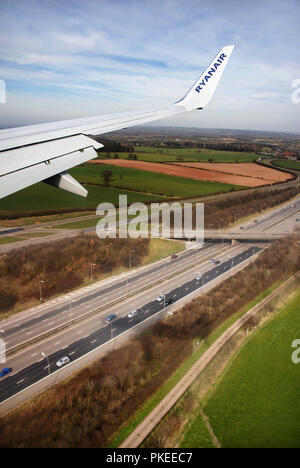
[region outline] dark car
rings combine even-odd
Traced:
[[[178,257],[176,254],[172,254],[174,255],[171,255],[171,259],[174,259]]]
[[[171,299],[173,298],[170,298],[165,300],[165,305],[167,306],[171,304],[173,300]]]
[[[2,377],[12,372],[12,368],[5,368],[1,370],[0,373],[0,377]]]

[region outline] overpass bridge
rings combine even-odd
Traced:
[[[238,231],[217,231],[205,230],[204,235],[204,240],[230,240],[247,241],[251,242],[255,241],[264,242],[270,242],[284,238],[292,235],[297,236],[300,240],[300,232],[294,232],[293,234],[289,233],[273,233],[258,231],[242,231],[244,230]]]

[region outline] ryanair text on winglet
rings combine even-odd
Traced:
[[[217,70],[219,66],[221,66],[224,60],[227,56],[226,54],[222,53],[214,64],[207,72],[207,73],[203,79],[200,83],[195,89],[196,92],[200,93],[201,91],[208,81]]]

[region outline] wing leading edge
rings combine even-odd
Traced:
[[[206,106],[212,97],[231,54],[234,46],[225,46],[205,71],[187,92],[183,98],[172,105],[164,108],[87,118],[77,119],[16,128],[0,131],[0,199],[38,182],[43,181],[81,196],[87,196],[87,191],[66,172],[68,169],[81,164],[98,156],[96,150],[104,146],[90,137],[146,123],[196,109],[201,109]]]

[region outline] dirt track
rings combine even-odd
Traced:
[[[248,187],[257,187],[265,185],[269,185],[275,182],[284,181],[292,178],[292,176],[273,169],[265,168],[258,165],[256,170],[258,175],[251,175],[251,170],[253,173],[255,164],[250,163],[230,164],[227,166],[238,166],[242,171],[241,166],[246,165],[245,172],[248,176],[231,173],[219,170],[225,164],[198,163],[186,163],[166,164],[118,159],[106,160],[95,160],[90,162],[93,164],[108,164],[122,167],[138,169],[158,173],[170,175],[197,180],[216,182],[243,186]],[[206,164],[207,168],[200,168],[199,164],[202,165]],[[188,165],[197,165],[194,167],[185,167]],[[214,168],[218,165],[219,171]],[[227,170],[234,170],[234,168],[231,169],[227,168]],[[208,171],[207,167],[211,168]]]

